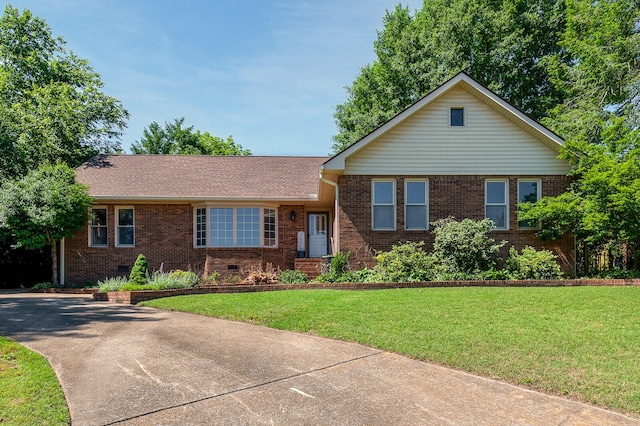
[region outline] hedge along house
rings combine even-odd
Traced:
[[[526,245],[554,250],[567,273],[574,271],[575,257],[573,238],[568,235],[558,241],[543,243],[535,236],[540,224],[517,221],[517,203],[536,200],[542,196],[561,194],[570,183],[568,162],[556,158],[563,140],[464,73],[460,73],[353,145],[333,157],[254,157],[102,155],[76,169],[79,181],[88,185],[95,202],[91,221],[86,228],[61,245],[61,282],[82,283],[107,277],[127,275],[138,253],[144,253],[153,269],[191,269],[204,273],[239,273],[269,264],[280,269],[298,268],[315,276],[321,256],[338,252],[351,252],[352,267],[373,266],[375,252],[389,250],[394,243],[425,240],[428,249],[434,240],[429,223],[445,217],[480,219],[487,217],[495,221],[494,237],[520,249]]]

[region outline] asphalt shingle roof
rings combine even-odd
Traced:
[[[101,155],[76,168],[78,181],[89,186],[90,195],[98,198],[139,199],[168,199],[175,198],[198,199],[239,199],[300,200],[309,199],[318,192],[319,166],[329,158],[327,157],[195,156],[150,155]]]

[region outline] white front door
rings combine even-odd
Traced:
[[[309,250],[308,257],[313,258],[324,256],[328,254],[328,227],[329,217],[327,213],[308,214],[308,246]]]

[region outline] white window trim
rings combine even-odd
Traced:
[[[88,247],[104,248],[108,247],[109,240],[108,235],[108,218],[109,214],[107,206],[96,205],[90,207],[90,215],[88,221]],[[107,222],[104,226],[106,231],[107,239],[107,243],[104,245],[98,245],[92,244],[92,228],[96,225],[92,225],[91,212],[95,209],[105,209],[105,218]]]
[[[517,180],[517,199],[520,204],[520,182],[536,182],[538,190],[537,193],[537,202],[542,198],[542,180],[538,178],[522,178]],[[520,227],[520,220],[517,224],[519,230],[541,230],[541,224],[539,220],[537,226],[533,227]]]
[[[509,179],[485,179],[484,192],[484,200],[485,218],[487,218],[487,206],[505,206],[505,228],[500,228],[496,227],[492,230],[497,231],[505,231],[510,229],[509,200]],[[487,188],[487,184],[491,182],[501,182],[505,183],[505,203],[489,203],[487,199],[488,193]]]
[[[275,206],[245,205],[228,205],[203,205],[193,206],[193,248],[199,248],[240,249],[249,249],[258,248],[277,249],[279,246],[279,208]],[[233,245],[229,246],[215,246],[211,245],[210,238],[211,225],[210,220],[210,208],[228,208],[233,209]],[[255,208],[259,209],[259,225],[260,245],[256,246],[237,246],[237,208]],[[271,246],[265,245],[264,214],[266,209],[271,210],[275,210],[275,244]],[[205,245],[197,245],[197,209],[205,209],[205,222],[206,226],[205,239]]]
[[[467,127],[467,110],[468,109],[463,106],[456,105],[452,105],[447,109],[448,117],[447,116],[449,127],[454,128],[463,128]],[[462,126],[452,125],[451,118],[451,114],[453,109],[460,109],[462,110],[463,118],[463,122]]]
[[[375,231],[397,231],[397,211],[396,188],[396,179],[373,179],[371,182],[371,229]],[[374,227],[374,208],[376,205],[383,206],[393,206],[393,228],[386,228],[378,229]],[[374,188],[377,182],[392,182],[392,204],[375,204],[375,193]]]
[[[115,246],[125,248],[131,248],[135,247],[135,216],[136,216],[135,212],[135,208],[132,206],[116,206],[114,211],[115,213],[114,224],[115,222]],[[133,244],[127,245],[120,244],[119,239],[119,230],[120,226],[119,221],[119,209],[131,209],[133,213],[133,225],[129,227],[131,227],[133,231]],[[128,227],[130,226],[125,226]]]
[[[204,206],[193,206],[193,248],[206,248],[208,244],[208,232],[209,230],[207,217],[208,211],[208,207]],[[197,245],[197,212],[200,208],[205,210],[205,245]]]
[[[429,222],[429,180],[427,179],[405,179],[404,188],[404,226],[405,230],[410,231],[422,231],[429,230],[430,225]],[[426,228],[407,228],[407,206],[414,206],[412,205],[419,206],[425,205],[426,209]],[[425,182],[425,204],[408,203],[408,192],[407,187],[410,182]]]

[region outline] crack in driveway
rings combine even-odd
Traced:
[[[367,354],[349,359],[329,365],[286,376],[244,387],[227,391],[219,394],[204,397],[178,404],[161,408],[126,418],[120,419],[103,424],[103,426],[107,426],[120,424],[129,421],[142,418],[151,415],[163,412],[177,408],[184,407],[205,401],[212,400],[221,397],[235,394],[241,392],[258,388],[281,382],[295,378],[330,369],[338,366],[347,364],[368,358],[380,355],[383,351],[376,352]]]

